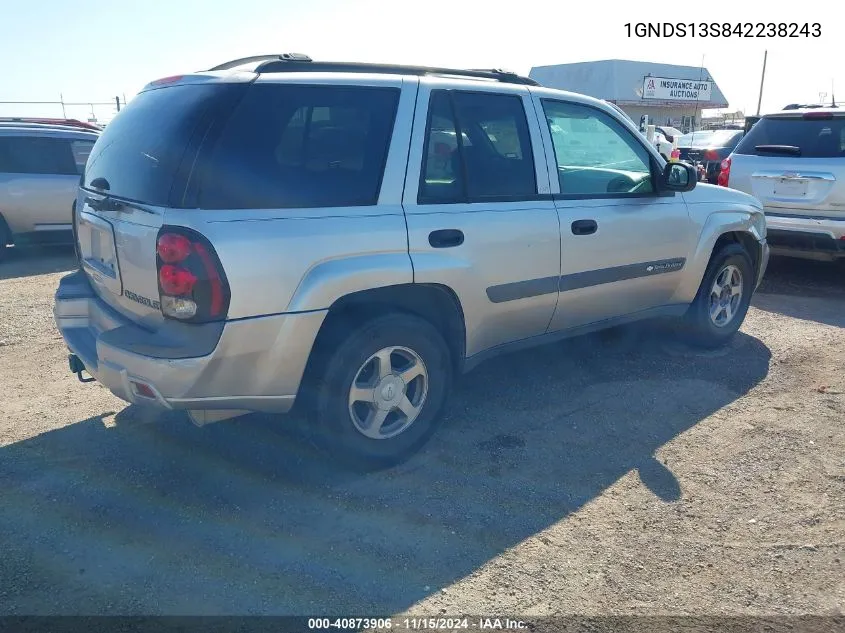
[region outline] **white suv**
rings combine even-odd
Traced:
[[[845,110],[834,108],[814,108],[785,111],[764,116],[755,124],[729,157],[723,161],[718,183],[751,194],[762,202],[767,219],[770,253],[827,261],[845,259]]]

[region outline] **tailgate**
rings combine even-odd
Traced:
[[[215,75],[187,75],[154,82],[132,100],[105,128],[90,153],[77,197],[76,224],[81,265],[99,297],[126,317],[154,330],[165,319],[160,311],[156,254],[157,233],[163,224],[166,209],[184,204],[184,195],[200,143],[218,117],[225,118],[225,111],[238,98],[246,84],[220,82]]]
[[[108,204],[107,199],[81,190],[77,202],[77,233],[81,265],[98,296],[113,308],[134,321],[155,329],[163,319],[159,306],[156,258],[156,242],[158,231],[163,222],[164,210],[160,208],[126,204]]]
[[[845,217],[845,159],[840,169],[832,169],[830,164],[811,165],[812,158],[802,161],[794,161],[790,164],[765,166],[768,168],[754,170],[750,176],[752,194],[760,200],[766,208],[785,209],[801,212],[805,212],[809,215],[824,215],[832,217]]]

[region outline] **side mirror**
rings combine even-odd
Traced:
[[[685,192],[690,191],[695,188],[698,178],[698,174],[696,168],[689,164],[681,162],[668,162],[663,171],[662,180],[663,188],[670,191]]]

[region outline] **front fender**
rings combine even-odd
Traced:
[[[413,269],[408,253],[382,253],[380,254],[369,254],[320,262],[306,272],[292,296],[285,312],[300,312],[327,309],[337,300],[347,295],[361,291],[413,282]]]
[[[758,243],[765,240],[765,217],[761,211],[722,210],[712,212],[707,216],[701,228],[695,249],[686,266],[686,274],[675,295],[674,300],[679,303],[689,303],[694,300],[704,275],[715,245],[719,238],[726,233],[739,232],[750,234]]]

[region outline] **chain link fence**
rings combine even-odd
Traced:
[[[66,101],[62,98],[56,101],[0,101],[0,118],[7,117],[58,118],[75,119],[101,125],[107,124],[126,103],[125,95],[123,96],[116,96],[110,101]]]

